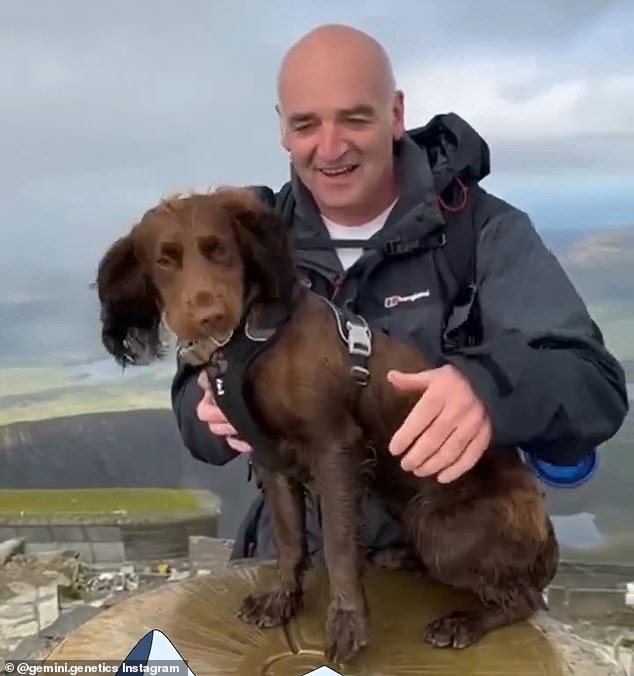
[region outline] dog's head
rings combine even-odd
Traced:
[[[163,320],[181,341],[213,340],[221,343],[241,321],[245,298],[256,292],[259,301],[288,301],[295,281],[295,270],[287,229],[276,214],[246,189],[224,188],[211,193],[184,195],[164,200],[148,211],[127,235],[115,241],[99,263],[96,285],[101,305],[102,339],[105,348],[122,365],[138,363],[144,355],[145,361],[161,356],[160,328]]]

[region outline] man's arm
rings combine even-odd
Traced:
[[[624,370],[605,347],[601,333],[560,264],[544,245],[528,216],[520,211],[512,209],[490,221],[482,232],[478,249],[478,273],[484,338],[480,346],[462,350],[447,359],[466,376],[487,409],[492,421],[493,441],[496,445],[516,445],[553,464],[573,464],[618,431],[628,411],[628,399]]]
[[[215,465],[223,465],[238,456],[238,452],[233,450],[226,442],[224,438],[214,435],[210,430],[208,425],[197,417],[197,407],[203,396],[203,391],[197,381],[199,370],[179,360],[176,373],[173,379],[171,389],[171,401],[180,434],[184,444],[193,456],[199,460]]]

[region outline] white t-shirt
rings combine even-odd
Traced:
[[[394,200],[382,213],[370,221],[358,226],[349,226],[336,223],[322,215],[323,221],[330,234],[333,239],[359,239],[363,240],[368,239],[374,234],[382,228],[395,204],[397,200]],[[363,248],[346,248],[336,248],[336,250],[345,271],[350,268],[363,253]]]

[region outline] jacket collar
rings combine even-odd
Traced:
[[[438,206],[436,189],[433,175],[426,151],[417,145],[406,133],[394,146],[395,163],[399,188],[399,197],[383,228],[370,239],[398,237],[415,225],[418,236],[422,236],[445,224]],[[296,237],[329,237],[329,233],[322,219],[312,196],[291,166],[291,185],[296,204],[295,216],[293,230]],[[332,279],[343,272],[339,258],[334,249],[324,249],[302,250],[298,252],[299,260]],[[354,231],[351,229],[350,238],[354,238]]]

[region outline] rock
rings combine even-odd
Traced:
[[[126,565],[121,567],[118,572],[103,572],[92,579],[87,584],[87,588],[91,593],[110,592],[135,591],[139,585],[139,576],[135,571],[133,566]]]
[[[79,553],[73,550],[67,549],[59,549],[57,550],[49,550],[30,553],[31,558],[40,562],[45,565],[57,565],[57,562],[69,559],[79,559]]]
[[[548,638],[550,643],[561,657],[568,669],[568,674],[575,676],[624,676],[623,670],[613,651],[607,646],[581,637],[569,631],[575,627],[559,622],[544,612],[537,612],[529,623],[541,630]]]
[[[189,558],[192,565],[199,564],[203,564],[205,568],[210,568],[225,565],[229,557],[232,546],[232,541],[223,539],[204,536],[189,536]]]
[[[24,639],[35,635],[55,622],[59,615],[59,601],[56,581],[48,575],[41,575],[39,580],[29,577],[28,581],[15,579],[5,582],[3,594],[4,600],[0,607],[0,650],[11,650]]]
[[[615,658],[623,668],[626,675],[630,676],[634,675],[634,632],[631,636],[623,635],[618,637],[613,646]]]
[[[185,579],[190,576],[190,572],[187,570],[180,570],[172,569],[168,577],[168,582],[180,581]]]
[[[8,560],[12,558],[16,554],[23,553],[25,544],[24,538],[11,538],[13,539],[6,540],[0,543],[0,566],[4,566]]]

